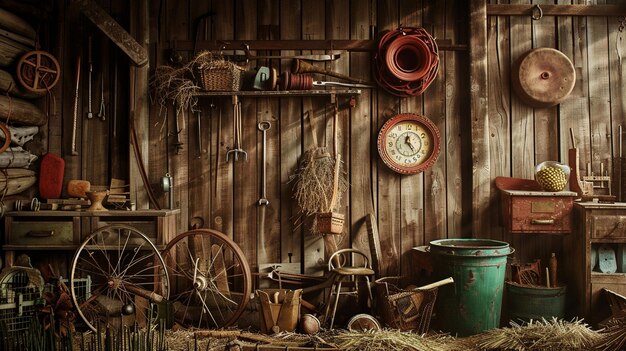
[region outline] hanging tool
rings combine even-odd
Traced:
[[[89,119],[93,118],[92,107],[92,74],[93,70],[92,53],[92,36],[89,36],[88,41],[88,105],[87,118]]]
[[[102,77],[101,80],[101,96],[99,112],[98,111],[97,117],[101,119],[103,121],[105,121],[106,110],[106,106],[104,96],[104,77]]]
[[[73,123],[72,128],[71,151],[71,155],[75,156],[79,154],[76,148],[77,130],[78,105],[79,96],[80,78],[80,74],[81,64],[80,66],[81,59],[79,54],[77,59],[76,76],[75,95],[75,99],[73,109]]]
[[[229,157],[232,152],[234,155],[234,160],[237,161],[239,160],[239,153],[243,154],[245,160],[247,160],[247,152],[241,148],[241,127],[242,129],[241,120],[241,103],[236,95],[232,97],[233,105],[233,116],[234,120],[233,125],[233,130],[234,148],[228,151],[226,155],[226,161],[229,161]]]
[[[266,196],[266,165],[267,137],[266,139],[267,132],[271,127],[271,123],[268,121],[258,122],[258,129],[263,133],[262,140],[262,168],[261,191],[261,196],[258,201],[258,205],[269,205],[269,201]]]
[[[197,130],[198,136],[197,134],[198,151],[197,158],[200,158],[203,152],[204,152],[202,144],[202,131],[201,122],[202,112],[203,111],[200,110],[196,111],[197,121]]]

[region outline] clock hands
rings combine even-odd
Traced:
[[[407,135],[405,138],[405,142],[410,148],[414,153],[415,149],[412,143],[411,144],[411,140],[410,135]]]

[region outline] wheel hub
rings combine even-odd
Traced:
[[[107,283],[108,287],[111,289],[116,289],[120,288],[122,284],[122,280],[120,278],[114,277],[110,277]]]
[[[206,277],[202,276],[197,276],[194,282],[194,288],[197,290],[206,290],[209,286],[209,281]]]

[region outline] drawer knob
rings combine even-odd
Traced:
[[[52,230],[32,230],[26,233],[28,234],[25,235],[32,237],[50,237],[54,235],[54,231]]]
[[[532,219],[531,222],[531,224],[542,225],[550,225],[554,224],[554,219]]]

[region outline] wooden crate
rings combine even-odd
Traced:
[[[503,224],[508,233],[534,233],[567,234],[572,231],[572,215],[573,201],[578,195],[572,191],[549,192],[541,191],[539,185],[532,180],[502,177],[497,177],[496,186],[500,189]]]

